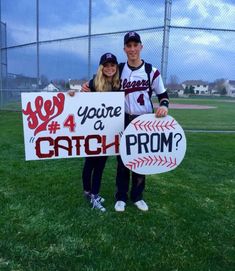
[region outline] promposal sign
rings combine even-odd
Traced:
[[[107,155],[119,155],[119,138],[124,129],[124,92],[116,92],[76,93],[74,97],[70,97],[67,93],[50,93],[21,93],[24,132],[25,154],[26,160],[79,157]]]
[[[169,115],[163,118],[156,118],[154,114],[144,114],[132,120],[123,133],[120,144],[120,152],[122,160],[125,166],[130,169],[130,170],[140,174],[155,174],[170,171],[176,168],[183,160],[186,150],[186,140],[184,132],[182,128],[176,120]]]

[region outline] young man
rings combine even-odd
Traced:
[[[168,113],[168,107],[169,101],[168,96],[163,84],[160,72],[150,64],[145,63],[140,57],[143,46],[139,34],[135,32],[128,32],[124,37],[124,51],[127,56],[127,63],[120,64],[121,86],[121,90],[125,92],[125,127],[137,116],[148,113],[153,113],[153,108],[151,98],[152,91],[154,91],[158,97],[160,106],[157,109],[155,113],[157,117],[165,117]],[[116,192],[116,197],[115,210],[119,212],[125,211],[126,202],[128,198],[128,194],[130,178],[130,170],[123,165],[120,155],[117,158],[118,163],[117,167],[116,184],[117,191]],[[145,175],[143,175],[132,172],[132,182],[130,194],[130,199],[141,211],[148,211],[148,206],[143,199],[143,193],[145,186]]]

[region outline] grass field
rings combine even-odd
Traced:
[[[150,209],[144,214],[129,203],[125,213],[115,213],[114,208],[115,176],[116,158],[112,157],[108,160],[102,184],[102,196],[106,198],[105,206],[108,212],[104,213],[92,209],[82,196],[81,172],[83,165],[83,159],[66,159],[24,162],[23,132],[21,114],[17,112],[0,111],[0,232],[0,271],[7,271],[102,271],[205,271],[235,271],[235,133],[186,133],[187,141],[187,152],[184,160],[178,168],[173,171],[158,175],[151,175],[147,177],[145,197]],[[186,129],[221,130],[235,130],[235,103],[217,100],[182,100],[173,101],[217,106],[213,110],[171,110],[170,114]]]
[[[231,100],[209,99],[197,99],[172,99],[171,102],[174,103],[198,104],[212,106],[216,107],[212,109],[194,110],[183,109],[175,110],[171,110],[170,112],[176,119],[180,124],[181,122],[184,129],[190,129],[213,130],[231,130],[235,131],[235,99]]]

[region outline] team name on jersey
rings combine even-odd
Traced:
[[[126,79],[122,80],[121,79],[122,89],[138,88],[147,87],[149,86],[149,84],[148,80],[139,80],[129,81]]]

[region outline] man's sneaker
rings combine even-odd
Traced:
[[[145,202],[144,200],[140,200],[134,203],[137,207],[139,209],[142,211],[148,211],[148,206]]]
[[[97,195],[92,195],[91,193],[91,201],[90,201],[92,205],[93,210],[94,209],[98,209],[103,212],[107,211],[106,210],[102,205]]]
[[[125,210],[126,203],[123,201],[117,201],[114,207],[115,209],[115,211],[120,212],[126,211]]]

